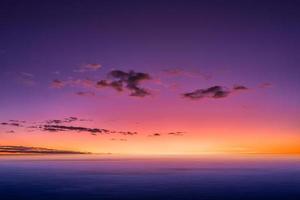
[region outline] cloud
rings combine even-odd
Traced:
[[[51,84],[51,88],[58,88],[56,89],[62,88],[66,86],[66,82],[65,82],[61,80],[56,79],[54,80],[53,80]]]
[[[44,125],[40,127],[42,130],[47,131],[53,132],[70,131],[85,132],[94,133],[109,133],[109,131],[105,129],[93,128],[89,128],[76,126],[72,126],[56,125]]]
[[[122,92],[123,90],[123,82],[121,81],[112,81],[110,82],[106,80],[101,80],[97,82],[97,86],[100,87],[110,87],[116,90],[117,91]]]
[[[236,85],[233,87],[233,90],[239,91],[238,90],[240,91],[242,90],[246,90],[250,89],[242,85]]]
[[[9,120],[10,122],[21,123],[26,123],[26,121],[22,120]]]
[[[36,82],[34,79],[34,75],[30,73],[24,72],[17,72],[19,73],[15,73],[14,76],[16,81],[26,86],[33,86],[37,83]]]
[[[124,138],[119,139],[115,138],[111,138],[111,141],[117,141],[126,142],[128,140]]]
[[[177,131],[173,131],[175,132],[162,133],[158,133],[158,132],[148,135],[148,137],[157,137],[167,134],[165,135],[176,136],[182,136],[186,133],[185,132]]]
[[[128,72],[126,72],[119,70],[114,70],[109,73],[109,77],[113,80],[101,80],[97,82],[97,87],[109,87],[114,89],[117,91],[121,92],[125,90],[126,89],[130,91],[130,96],[143,97],[150,95],[149,91],[141,87],[140,88],[140,83],[143,81],[152,79],[150,75],[146,73],[136,72],[132,70]]]
[[[177,131],[179,132],[169,132],[168,135],[178,136],[182,136],[186,133],[185,132],[181,132]]]
[[[132,70],[127,72],[119,70],[113,70],[108,73],[108,79],[99,80],[97,82],[88,78],[84,79],[74,79],[70,78],[69,80],[63,80],[55,79],[51,82],[50,87],[58,89],[63,88],[67,86],[72,87],[80,87],[93,89],[106,88],[111,88],[119,92],[128,91],[130,92],[130,96],[143,97],[147,96],[151,94],[147,89],[141,87],[140,85],[143,81],[152,79],[149,74],[140,72],[136,72]],[[95,92],[84,92],[80,91],[76,93],[79,96],[95,96]]]
[[[159,133],[154,133],[150,135],[147,136],[150,137],[158,137],[162,135]]]
[[[204,89],[198,89],[194,91],[182,94],[184,98],[187,98],[192,100],[196,100],[204,98],[213,98],[215,99],[224,98],[226,97],[233,92],[246,90],[250,89],[248,87],[241,85],[236,85],[230,90],[225,87],[219,86],[214,86]]]
[[[93,128],[81,126],[74,126],[68,125],[69,123],[78,122],[91,121],[91,120],[76,118],[78,117],[66,117],[68,118],[59,119],[55,119],[47,120],[43,122],[33,122],[26,125],[27,126],[18,123],[12,122],[4,122],[0,123],[0,125],[11,127],[24,127],[28,133],[36,130],[50,132],[64,132],[68,131],[81,132],[89,133],[93,135],[100,134],[120,134],[126,136],[131,136],[136,135],[139,133],[135,131],[128,131],[110,130],[102,128]],[[15,121],[19,121],[17,120],[12,120]]]
[[[51,82],[50,87],[53,88],[59,89],[62,88],[69,86],[72,87],[77,87],[90,88],[94,88],[95,86],[95,81],[85,78],[87,79],[76,79],[62,80],[56,79]]]
[[[124,135],[137,135],[138,133],[137,132],[125,131],[110,131],[113,133],[118,133]]]
[[[83,65],[78,69],[74,70],[76,72],[91,72],[96,71],[102,67],[102,65],[100,64],[95,63],[92,63]]]
[[[227,97],[230,93],[230,91],[223,87],[219,86],[213,86],[206,89],[198,89],[192,92],[184,93],[182,97],[194,100],[205,98],[222,98]]]
[[[77,121],[88,121],[84,119],[80,119],[76,117],[67,117],[63,119],[54,119],[48,120],[47,119],[46,124],[56,124],[69,123]]]
[[[6,133],[15,133],[15,131],[13,130],[8,130],[10,131],[6,131]]]
[[[68,117],[66,118],[65,118],[61,120],[56,119],[52,120],[47,120],[46,123],[49,124],[56,124],[69,123],[77,121],[81,121],[84,119],[80,119],[76,117]]]
[[[170,69],[165,69],[164,68],[163,73],[170,76],[174,76],[191,77],[201,77],[206,80],[210,80],[212,77],[213,76],[207,73],[203,73],[195,71],[189,71],[185,69],[177,68],[168,68]]]
[[[87,154],[83,152],[72,151],[62,150],[44,148],[36,147],[17,146],[0,146],[0,153],[13,154],[50,154]]]
[[[79,96],[90,97],[95,96],[95,93],[90,91],[81,91],[74,93]]]
[[[262,83],[258,86],[261,88],[271,88],[273,85],[272,84],[268,82],[263,82],[265,83]]]
[[[118,131],[105,129],[97,128],[92,128],[77,126],[69,126],[53,124],[48,124],[44,125],[41,125],[36,128],[39,128],[41,130],[51,132],[61,132],[70,131],[81,132],[85,132],[89,133],[93,135],[100,134],[115,134],[130,135],[134,135],[138,134],[137,132],[125,131]]]
[[[0,122],[0,125],[8,126],[21,127],[23,126],[19,123],[14,122],[10,123],[6,122],[2,122],[1,124]]]

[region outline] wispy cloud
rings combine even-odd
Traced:
[[[169,69],[165,69],[164,68],[163,73],[170,76],[176,76],[189,77],[187,78],[194,77],[200,77],[206,80],[210,80],[212,77],[212,75],[208,73],[204,73],[197,71],[192,71],[184,69],[178,68],[167,68]]]
[[[44,125],[39,127],[45,131],[55,132],[68,131],[84,132],[95,133],[109,133],[110,131],[105,129],[93,128],[89,128],[76,126],[72,126],[56,125]]]
[[[21,127],[22,127],[22,124],[14,122],[4,122],[0,123],[0,125],[8,126]]]
[[[52,81],[50,86],[52,87],[50,88],[57,88],[57,89],[65,87],[67,84],[66,82],[61,80],[56,79]]]
[[[86,79],[71,79],[65,80],[55,79],[51,82],[50,87],[53,88],[59,89],[62,88],[69,86],[70,87],[76,87],[91,88],[95,88],[95,81],[94,81],[90,79],[84,78]]]
[[[250,89],[245,86],[241,85],[237,85],[232,88],[232,90],[229,89],[225,87],[220,86],[216,85],[218,86],[214,86],[204,89],[198,89],[191,92],[181,94],[185,98],[187,98],[192,100],[196,100],[206,98],[213,98],[215,99],[224,98],[226,97],[233,92],[246,90]]]
[[[80,119],[76,117],[66,117],[68,118],[60,119],[47,120],[45,123],[50,124],[56,124],[69,123],[77,121],[84,121],[84,119]]]
[[[162,135],[159,133],[154,133],[147,136],[152,137],[158,137]]]
[[[41,122],[34,122],[22,125],[22,124],[14,122],[4,122],[0,123],[0,125],[10,127],[8,128],[17,127],[21,127],[25,128],[26,131],[31,132],[36,130],[48,132],[78,132],[89,133],[93,135],[102,134],[118,134],[126,136],[131,136],[136,135],[139,133],[135,131],[112,130],[101,128],[94,128],[82,126],[77,126],[69,125],[70,123],[77,122],[82,122],[89,121],[91,120],[76,118],[78,117],[67,117],[69,118],[59,119],[54,119],[48,120]]]
[[[75,93],[76,95],[86,97],[92,97],[96,95],[95,92],[89,91],[79,91]]]
[[[177,136],[182,136],[186,133],[184,132],[176,131],[178,132],[169,132],[168,135]]]
[[[102,67],[102,65],[97,63],[92,63],[88,64],[85,64],[79,67],[81,68],[74,70],[74,72],[91,72],[96,71]]]
[[[250,88],[245,87],[247,86],[239,85],[235,85],[233,88],[233,90],[238,91],[247,90]]]
[[[10,73],[7,73],[12,76],[15,81],[25,86],[32,86],[36,85],[36,83],[35,76],[33,74],[26,72],[19,72],[13,73],[14,72]]]
[[[204,89],[198,89],[191,92],[185,93],[184,92],[183,97],[190,99],[197,100],[197,99],[208,98],[223,98],[228,96],[230,92],[229,90],[221,86],[214,86]]]
[[[126,142],[128,140],[125,138],[119,138],[121,139],[115,138],[111,138],[111,141],[117,141]]]
[[[9,154],[86,154],[86,153],[74,151],[61,150],[44,148],[36,147],[18,146],[0,146],[0,153]]]
[[[258,86],[261,88],[271,88],[273,85],[272,84],[268,82],[263,82],[265,83],[262,83]]]

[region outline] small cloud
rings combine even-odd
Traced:
[[[118,133],[124,135],[137,135],[138,133],[137,132],[125,131],[118,131],[113,133]]]
[[[205,98],[222,98],[227,97],[230,93],[230,91],[225,88],[221,86],[214,86],[206,89],[198,89],[192,92],[186,93],[183,94],[183,97],[186,98],[194,100]]]
[[[102,66],[101,64],[93,63],[89,63],[91,64],[86,64],[81,66],[79,69],[73,71],[78,72],[91,72],[96,71],[102,67]]]
[[[132,70],[128,72],[123,71],[119,70],[114,70],[109,73],[109,78],[110,76],[112,80],[101,80],[97,82],[97,87],[108,87],[112,88],[117,91],[121,92],[125,90],[126,89],[130,91],[130,96],[143,97],[150,95],[149,91],[139,86],[141,82],[146,80],[150,80],[151,78],[149,74],[140,72],[136,72]]]
[[[36,147],[17,146],[16,146],[0,146],[0,153],[15,154],[52,154],[85,154],[82,152],[72,151],[62,150],[52,149]]]
[[[150,135],[147,136],[152,137],[158,137],[162,135],[159,133],[154,133]]]
[[[122,138],[120,139],[116,138],[112,138],[109,140],[113,141],[117,141],[126,142],[127,140],[128,139]]]
[[[55,88],[59,89],[65,87],[66,86],[66,82],[65,82],[61,80],[56,79],[54,80],[53,80],[51,84],[51,88]]]
[[[68,125],[73,122],[77,122],[92,121],[88,119],[82,119],[75,117],[66,117],[68,118],[58,119],[53,119],[41,122],[32,122],[27,125],[25,124],[21,124],[13,122],[4,122],[0,123],[0,125],[6,126],[17,127],[24,127],[29,132],[35,131],[36,130],[50,132],[82,132],[89,133],[93,135],[98,134],[120,134],[126,136],[131,136],[139,134],[137,133],[139,132],[131,131],[120,131],[112,130],[101,128],[93,128],[81,126],[74,126]],[[18,120],[13,120],[16,121]]]
[[[18,72],[20,73],[16,73],[15,76],[16,81],[17,81],[22,84],[26,86],[33,86],[37,83],[36,82],[34,79],[34,75],[30,73],[24,72]]]
[[[19,123],[13,122],[9,123],[7,122],[3,122],[1,123],[0,124],[0,125],[7,126],[21,127],[23,126]]]
[[[88,132],[91,133],[106,133],[106,131],[104,129],[94,128],[79,127],[75,126],[71,126],[57,125],[46,125],[42,126],[42,128],[44,131],[56,132],[67,131]]]
[[[106,80],[101,80],[97,82],[97,87],[110,87],[114,89],[119,92],[122,92],[123,90],[123,82],[121,81],[112,81],[110,82]]]
[[[90,91],[84,91],[86,92],[81,91],[74,93],[79,96],[88,97],[96,96],[95,95],[95,93]]]
[[[186,133],[185,132],[181,132],[177,131],[179,132],[169,132],[168,135],[177,136],[182,136]]]
[[[239,91],[243,90],[247,90],[250,89],[245,86],[241,85],[235,85],[233,88],[233,90],[238,91],[239,89]]]
[[[60,75],[60,71],[53,71],[52,73],[56,75]]]
[[[195,71],[190,71],[185,69],[177,68],[168,68],[170,69],[165,69],[164,68],[163,73],[170,76],[174,76],[191,77],[201,77],[206,80],[210,80],[212,77],[213,76],[207,73],[203,73]]]
[[[241,91],[248,90],[249,88],[245,86],[241,85],[235,85],[232,90],[230,90],[224,87],[220,86],[214,86],[204,89],[198,89],[194,91],[188,93],[184,93],[183,96],[185,98],[196,100],[204,98],[216,98],[214,99],[224,98],[226,97],[233,92],[237,91]]]
[[[91,88],[95,87],[95,82],[93,80],[87,79],[76,79],[62,80],[56,79],[51,82],[50,87],[53,88],[59,89],[67,86],[76,87]]]
[[[52,120],[47,120],[46,123],[49,124],[56,124],[69,123],[77,121],[81,121],[84,119],[80,119],[76,117],[69,117],[67,118],[62,119],[60,120],[56,119]]]
[[[6,131],[6,133],[15,133],[15,131],[13,130],[8,130],[10,131]]]
[[[272,84],[268,82],[263,82],[265,83],[262,83],[258,86],[261,88],[271,88],[273,85]]]

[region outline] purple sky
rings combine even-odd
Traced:
[[[93,125],[100,125],[129,129],[135,129],[134,123],[138,123],[139,117],[134,117],[135,112],[143,116],[141,120],[145,125],[142,131],[154,131],[153,125],[158,125],[170,131],[171,122],[159,123],[172,114],[170,121],[176,122],[184,120],[174,116],[192,116],[195,122],[186,127],[184,122],[174,129],[197,131],[196,121],[202,119],[195,116],[204,114],[209,117],[207,126],[220,121],[227,116],[236,116],[252,123],[262,127],[260,123],[264,120],[272,126],[269,131],[281,129],[293,135],[299,135],[300,99],[300,56],[300,25],[299,1],[223,1],[219,0],[203,1],[103,1],[90,0],[86,1],[72,0],[30,1],[3,0],[0,4],[0,69],[0,88],[2,92],[0,100],[0,122],[14,119],[33,120],[73,116],[91,118],[95,121]],[[82,80],[100,81],[108,79],[107,75],[112,70],[133,71],[150,74],[151,80],[142,84],[149,89],[152,97],[133,97],[128,95],[128,91],[134,91],[131,86],[126,87],[127,94],[120,94],[108,86],[103,89],[83,86]],[[230,91],[237,85],[245,86],[248,90],[241,94],[229,94],[228,101],[208,100],[203,104],[182,98],[182,94],[199,90],[203,91],[214,86],[221,86]],[[53,80],[59,80],[68,85],[61,88],[53,88]],[[88,68],[92,64],[99,64],[99,69]],[[121,120],[112,125],[106,123],[111,120]],[[220,112],[222,117],[213,116]],[[152,113],[154,109],[158,109],[157,113]],[[74,80],[82,81],[74,84]],[[208,93],[209,99],[213,93]],[[230,123],[234,124],[234,118]]]

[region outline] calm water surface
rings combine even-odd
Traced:
[[[202,200],[239,199],[243,200],[254,199],[300,200],[300,157],[295,156],[289,157],[280,156],[252,157],[219,158],[215,157],[198,157],[180,158],[176,157],[150,158],[101,156],[82,155],[82,156],[0,156],[0,200],[16,199],[35,200],[48,200],[61,199],[84,200],[95,199],[104,200],[108,199],[141,200],[147,199],[156,200],[192,200],[197,199]]]

